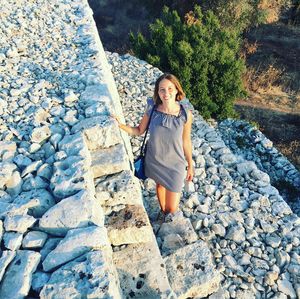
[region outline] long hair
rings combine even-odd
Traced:
[[[159,87],[159,83],[164,79],[166,79],[172,82],[175,86],[177,90],[176,101],[180,101],[185,97],[185,93],[183,91],[182,87],[177,78],[177,77],[172,74],[169,73],[165,73],[158,78],[155,84],[155,86],[153,98],[156,105],[161,104],[162,102],[160,98],[158,93]]]

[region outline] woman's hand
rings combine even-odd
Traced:
[[[117,116],[113,114],[111,114],[111,117],[116,120],[119,127],[120,127],[121,123],[121,122],[118,116]]]
[[[194,176],[194,170],[192,166],[190,166],[187,168],[187,172],[186,179],[188,181],[192,181]]]

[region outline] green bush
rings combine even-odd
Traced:
[[[188,97],[196,109],[206,118],[215,117],[220,119],[235,116],[233,105],[235,99],[244,95],[244,91],[241,78],[245,68],[244,61],[239,58],[240,43],[240,39],[238,34],[232,31],[221,28],[220,22],[214,14],[210,11],[203,15],[200,6],[195,6],[193,14],[190,13],[183,22],[177,13],[164,6],[162,17],[149,26],[150,36],[147,40],[140,32],[136,35],[130,32],[130,38],[135,55],[166,72],[170,72],[174,74],[179,78]]]

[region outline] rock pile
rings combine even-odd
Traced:
[[[28,2],[25,7],[22,1],[8,1],[1,2],[0,38],[4,45],[0,50],[1,63],[0,124],[0,298],[121,298],[129,296],[156,298],[173,296],[168,280],[164,262],[160,254],[150,223],[143,205],[140,184],[130,169],[131,150],[128,138],[122,136],[115,122],[110,118],[109,113],[122,112],[117,91],[87,2],[66,0],[49,2],[42,0]],[[127,259],[132,256],[133,261]]]
[[[222,278],[209,274],[209,262],[202,269],[212,283],[221,280],[219,290],[207,298],[300,298],[300,220],[283,199],[276,188],[272,185],[271,172],[262,171],[257,159],[252,156],[237,155],[227,145],[232,139],[227,139],[215,129],[218,123],[209,126],[192,107],[194,118],[192,131],[193,157],[195,164],[195,176],[192,184],[185,186],[180,205],[181,210],[171,221],[160,224],[156,219],[159,208],[155,194],[155,186],[149,178],[144,183],[144,203],[154,229],[159,247],[167,265],[167,271],[171,286],[180,298],[184,298],[196,296],[205,297],[197,287],[198,280],[194,285],[194,278],[199,278],[199,273],[194,269],[201,269],[202,265],[201,257],[205,257],[206,261],[214,260]],[[131,125],[137,124],[145,109],[146,98],[152,95],[156,78],[161,75],[161,71],[129,55],[120,56],[115,53],[107,53],[118,88],[125,117]],[[134,153],[138,155],[141,137],[132,137],[131,141]],[[297,174],[290,164],[283,169],[297,182]],[[261,144],[257,144],[257,148],[271,146],[259,131]],[[206,256],[206,250],[201,251],[202,242],[206,242],[214,257]],[[194,286],[189,291],[185,290],[186,277],[189,277],[189,284]],[[219,129],[227,130],[229,121],[219,124]],[[185,273],[185,279],[181,277],[181,273]],[[273,147],[270,152],[276,153]],[[261,161],[264,156],[261,152]]]
[[[181,203],[181,211],[163,223],[156,220],[159,209],[153,181],[149,179],[141,184],[131,172],[132,151],[137,154],[141,138],[131,138],[132,149],[128,137],[120,131],[109,116],[111,112],[123,115],[111,68],[118,86],[125,117],[133,125],[138,122],[145,108],[146,98],[152,94],[155,80],[161,72],[146,63],[128,55],[122,56],[104,52],[87,2],[75,0],[51,1],[40,0],[27,2],[4,0],[1,9],[0,36],[4,46],[0,50],[0,232],[0,298],[186,298],[190,297],[229,298],[296,298],[300,292],[300,258],[299,245],[300,221],[272,185],[269,175],[260,170],[254,162],[245,160],[231,151],[216,130],[202,119],[194,109],[193,137],[193,158],[195,162],[195,180],[185,187]]]

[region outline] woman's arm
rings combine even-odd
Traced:
[[[137,127],[132,127],[121,123],[118,117],[114,115],[111,116],[117,121],[119,128],[120,128],[129,134],[132,135],[136,136],[141,135],[145,132],[149,121],[149,116],[146,114],[145,113],[140,123]]]
[[[192,152],[191,130],[192,126],[192,115],[191,111],[188,111],[187,120],[187,121],[184,126],[183,133],[183,144],[184,154],[188,164],[187,175],[186,180],[190,181],[193,179],[194,173],[193,167]]]

